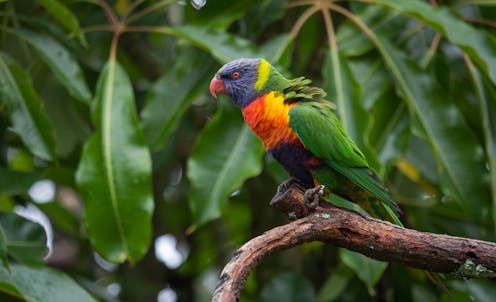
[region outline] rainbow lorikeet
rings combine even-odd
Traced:
[[[323,194],[323,186],[329,191],[348,200],[355,202],[375,217],[386,219],[401,225],[397,215],[399,208],[391,198],[376,172],[370,167],[361,151],[348,135],[334,112],[334,105],[324,99],[326,94],[322,89],[310,86],[311,81],[302,77],[290,80],[286,78],[264,59],[238,59],[225,64],[215,75],[210,84],[210,92],[215,98],[217,94],[225,94],[240,108],[247,124],[261,140],[265,148],[288,172],[291,176],[307,187],[306,203],[316,205],[311,199],[318,200],[315,195]]]

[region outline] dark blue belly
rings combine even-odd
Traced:
[[[312,175],[306,165],[310,160],[314,157],[312,153],[305,148],[298,140],[293,143],[282,144],[279,146],[268,151],[285,169],[291,176],[297,179],[304,184],[310,187],[314,187],[314,180]]]

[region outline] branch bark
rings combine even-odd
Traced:
[[[321,241],[352,250],[378,260],[399,263],[416,268],[441,273],[453,273],[461,277],[474,278],[496,278],[496,244],[489,242],[459,237],[417,231],[403,228],[388,222],[364,216],[359,213],[341,208],[335,207],[324,201],[310,214],[303,202],[304,189],[296,182],[287,182],[279,187],[278,192],[270,204],[297,220],[272,229],[261,235],[250,240],[236,251],[230,261],[224,268],[211,301],[222,302],[238,301],[241,290],[251,270],[261,262],[266,255],[312,241]]]

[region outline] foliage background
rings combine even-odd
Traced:
[[[0,259],[0,300],[57,301],[208,301],[221,269],[235,249],[250,238],[288,220],[268,205],[276,187],[288,175],[270,158],[265,156],[259,142],[244,125],[239,111],[225,99],[215,102],[208,94],[208,83],[221,64],[238,57],[266,57],[289,76],[306,76],[328,91],[346,128],[390,187],[392,193],[407,215],[408,225],[415,229],[495,241],[496,198],[496,3],[491,0],[454,1],[386,0],[350,1],[284,0],[198,1],[190,2],[139,0],[93,1],[29,0],[0,2]],[[241,301],[491,301],[496,294],[493,280],[460,280],[447,275],[451,298],[437,290],[421,272],[399,265],[382,263],[327,245],[312,243],[269,257],[249,277]]]

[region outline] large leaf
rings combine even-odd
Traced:
[[[0,194],[12,195],[26,193],[29,189],[33,183],[40,179],[41,173],[39,172],[24,172],[11,170],[0,168]]]
[[[10,296],[29,301],[52,302],[64,302],[68,301],[75,302],[88,302],[96,300],[68,276],[63,273],[47,267],[32,268],[18,264],[10,264],[10,272],[0,267],[0,291]]]
[[[347,57],[354,57],[363,55],[373,49],[373,44],[361,30],[355,26],[351,20],[345,20],[339,27],[336,32],[336,41],[339,47],[339,52]],[[362,10],[356,14],[359,18],[368,24],[373,31],[380,31],[389,36],[397,34],[397,29],[405,22],[402,18],[398,18],[398,12],[382,9],[381,7],[370,5],[365,5]]]
[[[31,45],[38,53],[43,60],[51,69],[62,85],[66,88],[70,95],[82,102],[89,103],[91,99],[91,93],[85,81],[83,71],[71,53],[58,42],[50,36],[41,33],[23,29],[16,32],[19,36]]]
[[[256,50],[254,46],[247,40],[235,36],[228,33],[223,30],[219,31],[210,30],[203,26],[184,25],[184,26],[169,28],[165,28],[167,33],[189,41],[195,45],[207,51],[218,60],[223,63],[225,63],[234,59],[246,57],[259,57],[261,56]]]
[[[194,15],[190,23],[197,25],[200,27],[211,28],[226,30],[234,21],[239,19],[246,14],[249,9],[255,6],[256,7],[263,1],[259,0],[254,0],[250,1],[234,1],[229,3],[229,5],[222,1],[209,1],[205,6],[198,10],[190,10],[191,14]]]
[[[496,88],[478,71],[479,70],[468,61],[468,66],[471,74],[481,111],[484,134],[489,168],[491,178],[490,179],[493,207],[493,222],[496,228]]]
[[[4,268],[9,268],[9,266],[7,258],[7,240],[6,235],[1,224],[0,225],[0,259]]]
[[[43,159],[49,160],[53,160],[55,156],[55,141],[53,129],[47,116],[43,109],[41,100],[34,89],[28,75],[23,71],[21,67],[6,55],[0,54],[0,94],[8,106],[10,113],[12,123],[14,128],[24,143],[32,153]]]
[[[61,231],[71,235],[75,237],[79,237],[81,233],[80,220],[76,215],[64,206],[58,201],[51,201],[53,202],[40,203],[36,205],[44,214],[48,216],[52,224],[57,231]]]
[[[347,61],[339,54],[337,49],[331,49],[324,65],[324,77],[326,90],[329,94],[328,98],[337,102],[338,111],[340,119],[346,131],[364,153],[372,165],[376,167],[375,158],[365,142],[364,135],[369,124],[368,114],[363,107],[361,102],[362,96],[362,90],[350,69]]]
[[[345,264],[355,272],[360,280],[364,282],[367,286],[368,290],[371,295],[375,294],[374,286],[379,280],[386,268],[388,264],[385,262],[378,261],[367,257],[361,254],[344,249],[340,249],[340,257],[344,264]]]
[[[363,56],[359,58],[354,58],[348,61],[349,65],[354,77],[362,89],[362,105],[367,111],[372,109],[376,102],[381,101],[386,93],[393,87],[392,79],[389,73],[385,67],[383,61],[376,55],[370,54],[372,55]],[[372,116],[368,118],[372,121],[376,118]]]
[[[378,161],[384,164],[379,174],[387,173],[391,167],[394,161],[402,156],[408,144],[410,136],[408,111],[404,103],[398,104],[393,99],[392,95],[385,94],[376,104],[373,109],[373,113],[374,119],[372,125],[369,129],[368,136],[372,146],[376,149]]]
[[[361,104],[362,91],[351,71],[346,60],[340,55],[336,49],[331,49],[324,65],[324,69],[325,89],[328,93],[328,98],[336,102],[340,119],[346,131],[357,144],[359,147],[364,148],[364,143],[363,135],[368,125],[368,116]]]
[[[329,278],[324,283],[319,291],[316,301],[321,302],[333,301],[337,299],[345,291],[347,286],[353,277],[354,275],[352,270],[347,266],[340,262],[340,265],[336,267]]]
[[[0,213],[0,224],[5,233],[7,251],[9,255],[18,261],[28,264],[43,264],[45,255],[47,254],[46,236],[44,228],[40,225],[16,214],[10,213]]]
[[[262,290],[260,296],[262,302],[281,301],[290,302],[311,301],[315,301],[316,297],[315,290],[309,280],[295,273],[282,273],[269,280]]]
[[[466,52],[481,69],[487,74],[496,85],[496,38],[483,30],[474,28],[455,15],[449,8],[441,6],[434,8],[426,2],[415,0],[370,0],[374,3],[385,5],[401,12],[412,16],[424,22],[439,32],[450,41],[458,46]]]
[[[163,146],[171,133],[177,126],[182,116],[195,97],[207,90],[208,81],[209,77],[212,73],[213,63],[205,55],[201,55],[197,53],[187,52],[188,56],[182,56],[183,60],[177,60],[175,64],[159,79],[155,83],[151,88],[147,96],[145,105],[141,113],[141,119],[146,138],[149,146],[153,149],[157,149]]]
[[[403,98],[407,101],[411,110],[416,115],[430,142],[431,146],[441,165],[441,172],[446,175],[448,194],[459,200],[466,209],[471,211],[474,216],[481,215],[484,210],[490,203],[489,193],[487,183],[487,171],[485,167],[484,151],[482,147],[465,123],[462,115],[454,103],[450,102],[447,94],[435,80],[427,74],[422,72],[412,61],[407,58],[403,52],[377,35],[374,41],[384,59],[387,66],[393,75]]]
[[[151,219],[153,208],[151,184],[151,159],[138,123],[131,84],[127,75],[116,61],[112,60],[105,65],[98,82],[96,101],[92,116],[97,130],[86,142],[76,175],[76,180],[84,199],[84,220],[90,240],[94,248],[107,260],[121,263],[127,259],[133,263],[142,258],[148,249],[151,237]]]
[[[231,104],[223,106],[198,137],[188,163],[188,178],[191,184],[190,206],[194,217],[194,223],[198,225],[219,217],[222,209],[225,205],[230,194],[240,187],[245,180],[260,173],[262,166],[262,160],[263,148],[260,142],[245,124],[239,110]]]
[[[353,73],[363,91],[363,98],[362,103],[368,114],[370,122],[363,135],[366,143],[376,153],[375,156],[382,165],[378,172],[382,175],[388,171],[394,160],[401,156],[408,142],[409,135],[408,122],[409,124],[407,109],[405,105],[392,89],[393,85],[392,80],[382,61],[377,56],[368,55],[370,56],[352,59],[350,66]]]
[[[72,35],[77,36],[82,44],[86,46],[87,44],[81,32],[78,20],[74,14],[63,4],[57,0],[37,0],[60,24],[70,31]]]

